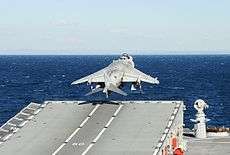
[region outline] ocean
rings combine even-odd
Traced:
[[[212,120],[208,122],[208,126],[223,126],[230,127],[230,55],[192,55],[188,56],[182,55],[165,55],[147,56],[133,56],[136,68],[159,79],[160,85],[154,85],[143,83],[142,86],[144,94],[130,92],[130,84],[125,85],[123,90],[130,94],[125,97],[114,93],[108,98],[111,100],[183,100],[186,106],[184,117],[185,126],[190,128],[194,127],[189,119],[195,118],[195,110],[192,105],[196,99],[203,99],[210,105],[206,111],[207,117]],[[0,56],[0,126],[16,114],[24,107],[31,102],[42,102],[46,100],[105,100],[105,94],[99,93],[85,97],[84,95],[90,91],[90,87],[85,84],[72,86],[70,82],[94,72],[110,64],[110,63],[119,56]]]

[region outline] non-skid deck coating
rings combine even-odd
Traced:
[[[154,101],[144,102],[146,101],[124,102],[110,102],[95,104],[87,102],[80,103],[75,101],[69,102],[62,102],[52,101],[36,115],[33,119],[29,121],[6,141],[0,144],[0,154],[5,155],[10,155],[14,154],[21,155],[47,155],[56,154],[60,155],[93,154],[109,154],[113,155],[124,154],[128,155],[139,154],[143,154],[147,155],[153,154],[154,149],[162,135],[175,106],[175,102],[165,101],[158,102]]]
[[[230,136],[226,137],[212,137],[204,139],[199,139],[188,137],[190,138],[186,137],[186,138],[188,142],[187,145],[187,150],[186,155],[230,155]]]

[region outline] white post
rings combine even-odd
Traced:
[[[196,138],[205,138],[207,137],[206,132],[206,127],[205,114],[203,113],[197,113],[196,116],[197,123],[196,126],[196,130],[195,134]]]
[[[196,138],[205,138],[207,137],[206,130],[206,120],[205,116],[206,116],[203,110],[208,107],[207,102],[206,104],[203,100],[199,99],[195,101],[194,106],[194,108],[197,110],[196,119],[192,121],[195,122],[194,128],[195,130],[195,134]]]

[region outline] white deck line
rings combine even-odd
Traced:
[[[15,117],[13,118],[20,121],[23,121],[23,119]]]
[[[25,120],[25,121],[21,123],[17,126],[22,127],[29,121],[27,120]]]
[[[7,124],[15,127],[17,127],[17,125],[12,123],[9,123]]]
[[[92,148],[94,144],[92,142],[87,148],[82,154],[82,155],[86,155],[87,152]]]
[[[0,131],[7,132],[8,134],[9,130],[6,130],[2,128],[0,128]]]
[[[32,114],[30,114],[23,112],[18,113],[26,116],[30,116]]]
[[[88,118],[84,119],[84,121],[79,125],[81,126],[77,128],[65,141],[65,142],[60,145],[52,154],[52,155],[56,155],[66,144],[67,143],[72,139],[83,126],[95,112],[98,108],[98,107],[101,105],[97,104],[87,117]]]
[[[124,105],[120,105],[118,109],[116,111],[113,116],[117,116],[117,115],[123,106]]]
[[[91,117],[93,114],[97,109],[100,105],[98,103],[96,106],[91,112],[88,116]]]
[[[81,128],[77,128],[68,138],[69,139],[66,139],[65,143],[68,143],[72,138],[80,129]]]
[[[107,129],[108,127],[111,123],[115,117],[111,117],[107,124],[105,126]]]
[[[28,107],[25,109],[36,111],[34,110],[38,110],[33,108]]]
[[[80,124],[80,128],[82,128],[87,121],[88,121],[90,117],[89,116]]]
[[[54,150],[56,151],[52,153],[52,155],[56,155],[65,145],[65,143],[63,143],[57,148],[59,149]]]
[[[93,143],[96,143],[103,133],[105,132],[106,128],[103,128],[101,131],[93,141]]]
[[[110,119],[105,126],[96,137],[86,149],[82,154],[82,155],[86,155],[88,152],[95,144],[106,130],[108,127],[112,122],[117,115],[120,111],[123,106],[124,105],[120,105],[113,115]]]
[[[2,138],[3,141],[5,141],[10,138],[13,134],[14,133],[11,133],[7,135]]]

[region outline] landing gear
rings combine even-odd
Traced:
[[[139,87],[138,92],[140,92],[140,94],[143,94],[143,92],[141,84],[138,82],[133,82],[131,86],[131,92],[137,91],[138,86]]]

